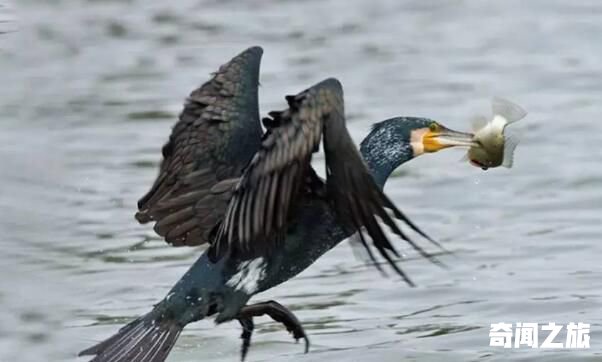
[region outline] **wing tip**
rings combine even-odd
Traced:
[[[140,211],[135,213],[135,219],[141,224],[145,224],[151,221],[152,221],[152,217],[144,210],[145,211]]]
[[[342,92],[343,86],[342,88],[342,84],[337,78],[331,77],[329,77],[320,82],[315,85],[315,87],[320,87],[320,88],[324,87],[326,88],[335,89]]]
[[[262,47],[258,45],[255,45],[251,46],[244,51],[243,50],[243,54],[248,53],[250,53],[261,56],[262,55],[264,51]]]
[[[263,48],[259,46],[251,46],[238,54],[227,64],[236,63],[238,59],[242,59],[245,61],[249,61],[254,64],[258,67],[263,54]]]

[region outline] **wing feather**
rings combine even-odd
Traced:
[[[310,165],[312,153],[318,150],[319,142],[323,139],[326,158],[326,184],[327,196],[341,223],[350,230],[359,232],[360,240],[377,266],[375,257],[365,238],[365,233],[370,236],[373,245],[398,274],[412,286],[411,280],[393,261],[399,255],[380,226],[379,219],[395,234],[407,242],[423,256],[432,260],[436,260],[400,230],[386,210],[390,209],[395,217],[420,233],[425,234],[396,208],[375,183],[345,125],[342,87],[336,79],[328,79],[296,95],[285,97],[290,107],[282,112],[271,112],[272,120],[267,119],[264,123],[276,125],[266,134],[261,146],[236,186],[228,208],[227,215],[218,232],[216,248],[218,254],[228,251],[249,256],[275,247],[280,235],[285,232],[288,223],[294,215],[296,201],[300,196],[300,186],[312,170]]]
[[[259,149],[262,132],[259,117],[257,89],[262,48],[253,47],[244,51],[222,66],[210,80],[191,93],[186,102],[168,142],[162,149],[163,160],[156,180],[148,193],[139,200],[136,218],[141,223],[156,222],[154,230],[169,243],[175,245],[200,245],[210,241],[213,230],[223,217],[235,184],[230,180],[238,178],[254,153]]]

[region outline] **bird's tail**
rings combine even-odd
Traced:
[[[152,312],[133,321],[122,328],[114,335],[106,340],[79,353],[79,356],[88,355],[96,355],[90,362],[163,362],[171,350],[180,334],[183,327],[174,321],[157,318],[155,313]]]

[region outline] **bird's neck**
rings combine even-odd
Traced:
[[[386,181],[393,171],[402,164],[414,157],[412,147],[409,142],[410,138],[408,134],[407,130],[403,129],[403,125],[398,122],[388,122],[386,121],[376,126],[365,138],[361,143],[360,150],[363,157],[374,179],[382,190]]]

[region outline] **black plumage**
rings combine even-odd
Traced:
[[[176,246],[209,244],[209,248],[152,311],[129,324],[112,337],[81,353],[95,355],[94,362],[163,362],[182,330],[188,323],[216,314],[216,323],[237,319],[243,327],[242,357],[246,356],[253,328],[253,317],[267,315],[284,324],[296,339],[308,337],[293,313],[275,301],[247,305],[251,296],[285,281],[302,271],[328,250],[356,232],[371,258],[376,261],[369,238],[373,246],[408,284],[413,284],[394,260],[398,255],[381,226],[381,222],[425,257],[435,260],[401,231],[394,221],[399,220],[426,237],[382,192],[384,182],[394,168],[415,156],[410,145],[411,133],[419,129],[428,129],[435,121],[419,118],[388,119],[372,131],[359,152],[346,129],[342,85],[335,79],[327,79],[296,95],[286,97],[288,108],[272,112],[262,120],[267,132],[262,133],[258,107],[257,90],[262,49],[252,46],[221,67],[210,80],[191,93],[166,145],[162,149],[163,159],[156,179],[148,193],[139,200],[136,218],[141,223],[155,222],[154,230],[169,243]],[[322,142],[326,158],[326,180],[320,179],[310,165],[311,158]]]

